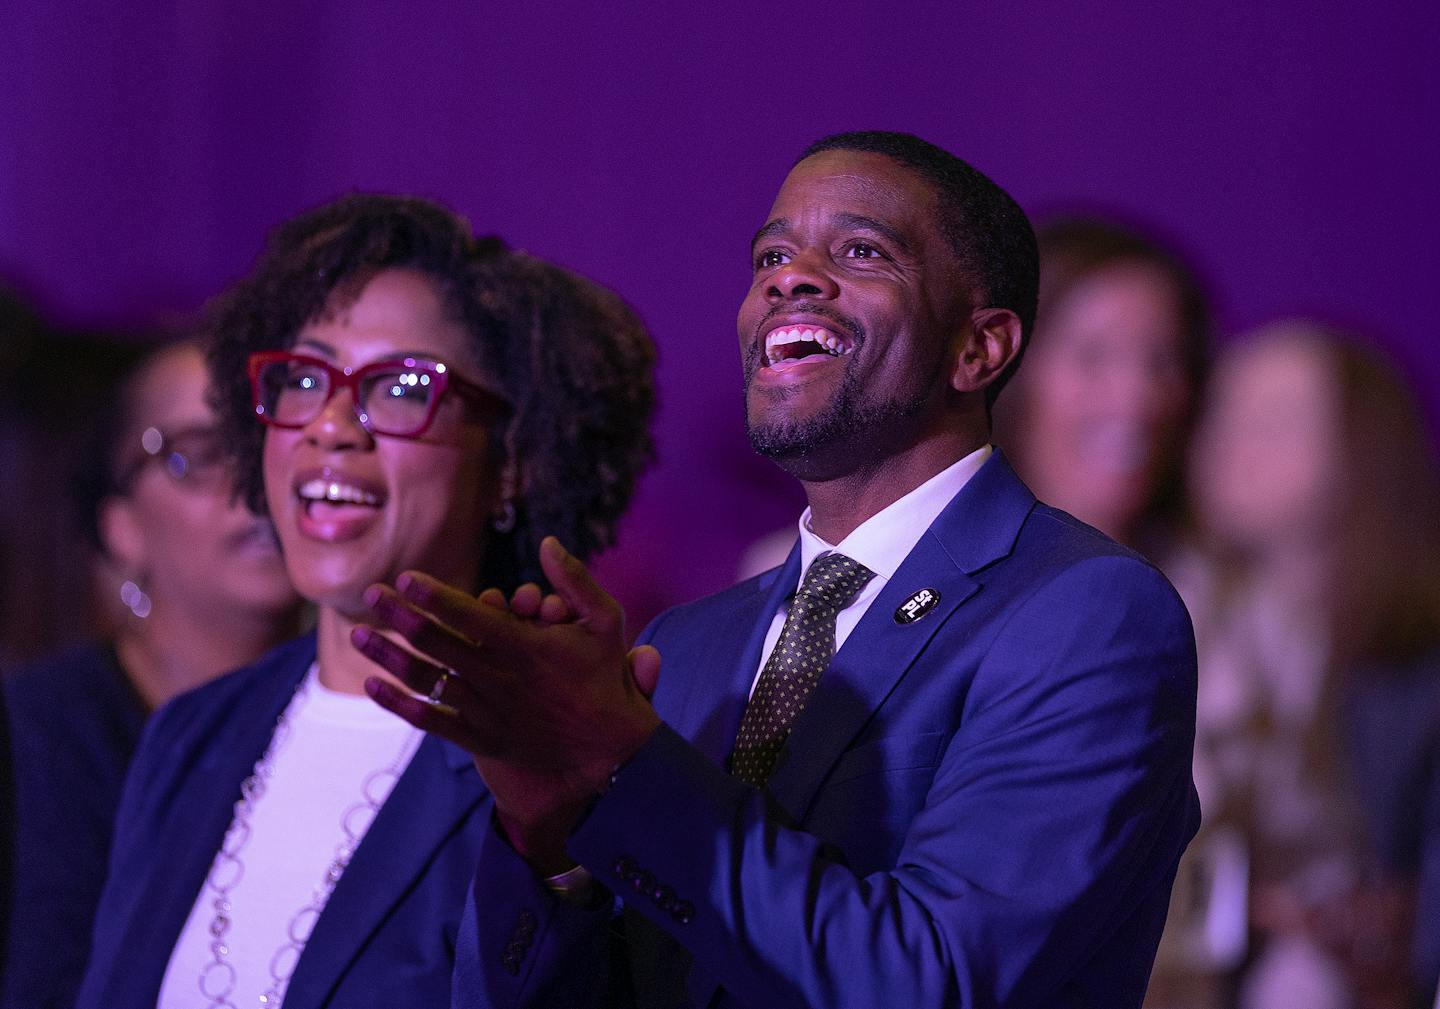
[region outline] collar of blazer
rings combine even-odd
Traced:
[[[915,664],[917,657],[954,612],[977,592],[981,583],[972,576],[1009,555],[1036,500],[997,451],[944,509],[889,580],[835,656],[795,724],[783,760],[767,787],[774,800],[797,821],[802,820],[826,774],[875,712]],[[937,590],[940,601],[922,620],[903,625],[894,619],[895,611],[919,589]]]
[[[795,724],[785,758],[767,787],[775,800],[797,821],[802,818],[828,770],[907,672],[941,625],[980,588],[974,575],[1008,556],[1036,500],[997,450],[941,513],[883,588],[836,656]],[[771,618],[798,584],[800,559],[798,544],[782,567],[713,599],[699,602],[705,617],[690,624],[703,639],[689,642],[694,662],[703,656],[703,667],[661,676],[661,692],[656,699],[666,721],[718,764],[726,760],[744,709]],[[922,587],[939,591],[940,603],[921,620],[904,626],[893,619],[896,609]]]
[[[112,983],[147,993],[151,1002],[158,992],[169,957],[229,823],[240,785],[269,741],[275,722],[316,656],[313,633],[282,646],[246,670],[220,680],[185,700],[193,710],[168,741],[172,777],[146,813],[147,829],[158,839],[186,837],[183,846],[155,845],[143,878],[132,884],[126,947],[135,951],[146,969],[132,972],[111,964]],[[486,793],[469,755],[437,738],[426,738],[373,822],[312,933],[286,993],[286,1003],[299,1007],[320,1004],[394,905],[408,893],[442,846],[481,803]]]

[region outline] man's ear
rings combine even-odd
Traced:
[[[960,392],[971,392],[981,390],[999,377],[1018,356],[1022,345],[1022,325],[1017,315],[1009,309],[997,308],[981,308],[973,311],[970,318],[970,327],[962,343],[950,377],[951,387]]]

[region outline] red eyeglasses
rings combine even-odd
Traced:
[[[459,376],[442,362],[410,357],[374,362],[355,369],[336,367],[318,357],[281,351],[252,353],[248,361],[255,411],[262,423],[281,428],[301,428],[318,418],[337,389],[350,389],[358,422],[370,433],[406,438],[418,437],[428,429],[445,394],[451,390],[481,410],[485,420],[500,420],[512,413],[512,405],[503,398]]]

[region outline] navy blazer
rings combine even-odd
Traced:
[[[276,721],[315,657],[315,639],[309,635],[278,648],[251,666],[177,698],[154,715],[146,729],[125,786],[113,844],[109,877],[98,908],[91,958],[77,1005],[91,1009],[154,1009],[168,961],[229,823],[240,785],[267,746]],[[426,738],[381,808],[316,924],[285,993],[286,1009],[392,1009],[396,1006],[443,1006],[448,1001],[458,919],[490,811],[484,788],[468,754],[435,738]]]
[[[15,876],[7,970],[0,971],[0,1009],[68,1009],[73,1003],[88,956],[91,927],[105,878],[113,827],[127,770],[148,713],[108,644],[87,644],[8,673],[1,692],[9,705],[14,759],[14,838]],[[4,822],[12,820],[8,806]]]
[[[1194,643],[1188,615],[1170,585],[1149,563],[1063,513],[1038,504],[997,452],[925,532],[836,655],[798,720],[765,791],[746,787],[724,771],[771,618],[799,581],[798,549],[783,567],[705,600],[660,615],[643,636],[663,655],[656,705],[666,723],[626,765],[569,841],[569,852],[626,903],[624,916],[563,904],[547,893],[498,834],[487,835],[461,940],[454,1003],[458,1007],[581,1005],[814,1007],[1140,1006],[1179,856],[1199,823],[1191,776],[1195,693]],[[899,622],[897,610],[923,588],[939,596],[938,606],[912,623]]]

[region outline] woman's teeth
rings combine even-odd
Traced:
[[[299,498],[309,504],[320,502],[378,507],[382,501],[379,496],[356,486],[338,481],[317,478],[304,482],[297,491]]]

